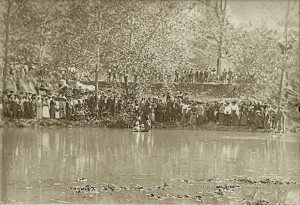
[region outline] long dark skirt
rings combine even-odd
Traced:
[[[50,106],[50,118],[53,119],[55,118],[55,110],[54,106]]]
[[[230,126],[231,124],[231,115],[225,114],[224,120],[224,124],[227,126]]]
[[[224,113],[219,113],[219,123],[220,125],[224,125]]]
[[[248,124],[248,117],[246,113],[242,113],[241,118],[241,122],[239,123],[243,126],[247,126]]]
[[[237,115],[235,113],[232,117],[232,123],[235,127],[236,126],[239,124],[239,119]]]

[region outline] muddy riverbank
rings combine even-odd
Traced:
[[[1,124],[0,122],[0,127],[6,128],[13,127],[20,127],[18,128],[30,127],[39,128],[44,127],[55,128],[59,127],[76,128],[92,127],[93,128],[123,128],[132,129],[133,122],[129,124],[125,121],[121,119],[107,119],[87,121],[75,121],[51,119],[35,120],[37,119],[5,119]],[[254,126],[224,126],[218,125],[214,123],[210,123],[203,125],[196,125],[198,126],[187,124],[181,124],[177,122],[166,122],[162,123],[156,123],[153,125],[153,129],[171,129],[192,130],[215,131],[221,131],[244,132],[272,132],[269,130],[264,130],[258,129]],[[293,129],[288,129],[287,132],[290,133],[300,133],[300,126],[298,127],[293,127]]]

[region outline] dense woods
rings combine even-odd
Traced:
[[[214,66],[219,74],[230,65],[238,76],[238,88],[241,96],[265,99],[281,103],[281,95],[285,106],[289,102],[294,106],[299,100],[299,22],[295,22],[293,15],[295,12],[294,1],[287,2],[286,14],[285,19],[278,23],[278,30],[271,30],[266,26],[256,27],[249,25],[234,25],[229,19],[227,0],[183,1],[150,1],[88,0],[84,1],[56,0],[45,1],[41,0],[6,0],[1,2],[1,66],[3,79],[7,79],[16,67],[26,65],[31,72],[33,77],[58,80],[54,73],[73,67],[81,71],[89,72],[97,78],[98,74],[105,74],[109,68],[113,68],[123,73],[142,72],[150,71],[162,76],[162,82],[166,90],[173,85],[169,78],[175,70],[192,69],[204,69]],[[155,83],[150,81],[139,84],[144,93]],[[3,86],[5,90],[5,80],[3,80]]]

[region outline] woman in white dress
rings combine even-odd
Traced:
[[[49,119],[50,117],[49,107],[48,98],[47,97],[43,99],[43,118],[45,119]]]
[[[41,99],[41,96],[37,96],[36,107],[36,115],[37,119],[42,119],[43,117],[43,103]]]

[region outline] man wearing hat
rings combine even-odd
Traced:
[[[71,98],[70,100],[70,96],[67,97],[69,98],[67,98],[65,107],[66,117],[67,120],[71,120],[72,110],[72,108],[73,104]]]
[[[67,98],[64,96],[63,95],[60,99],[59,103],[60,111],[60,117],[61,119],[65,119],[66,117],[66,102]]]
[[[207,84],[209,76],[209,72],[208,67],[204,72],[203,76],[204,78],[204,82],[206,82]]]
[[[36,114],[36,110],[35,107],[36,101],[35,103],[36,99],[34,98],[36,98],[34,94],[33,96],[30,92],[29,96],[28,100],[29,99],[28,105],[29,109],[29,118],[31,119],[35,118]]]
[[[203,124],[203,119],[204,109],[202,103],[203,102],[197,102],[196,109],[197,109],[196,114],[196,124],[199,125]]]
[[[227,100],[224,110],[224,116],[225,114],[224,119],[224,123],[226,126],[230,126],[231,124],[231,106],[229,102]]]
[[[26,98],[24,92],[21,92],[20,98],[19,98],[20,100],[18,106],[18,116],[19,120],[21,118],[27,117],[25,115],[25,107],[27,112],[27,105]]]
[[[228,84],[231,84],[232,83],[233,73],[231,69],[232,68],[229,68],[228,75]]]
[[[263,124],[263,118],[262,114],[260,110],[257,110],[255,113],[255,125],[257,129],[261,129]]]
[[[29,100],[27,96],[28,96],[27,92],[26,92],[23,97],[23,101],[22,99],[24,110],[23,116],[25,119],[29,119]]]
[[[239,108],[237,104],[237,101],[235,100],[232,101],[231,109],[232,123],[234,126],[238,126],[239,122]]]
[[[50,114],[50,118],[53,119],[55,118],[55,97],[53,94],[50,99],[50,109],[49,107]]]
[[[224,125],[224,117],[225,117],[224,113],[225,107],[225,103],[223,102],[221,102],[221,104],[219,108],[218,107],[219,119],[219,123],[220,125]]]
[[[254,108],[255,107],[251,105],[249,106],[248,107],[248,123],[251,125],[255,125],[255,117],[256,113]]]
[[[18,116],[18,97],[20,96],[16,95],[12,95],[11,100],[11,110],[12,114],[11,115],[13,118],[17,118]]]

